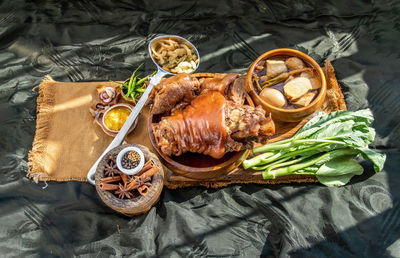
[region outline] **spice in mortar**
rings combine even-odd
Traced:
[[[130,151],[126,153],[125,154],[122,159],[122,166],[126,169],[132,169],[138,166],[139,163],[141,158],[140,157],[139,153],[138,153],[135,151]]]
[[[122,127],[127,119],[131,112],[130,108],[124,107],[115,107],[117,108],[112,108],[106,115],[104,119],[104,123],[107,128],[113,131],[119,131]]]
[[[117,170],[117,175],[108,176],[104,173],[104,177],[100,178],[100,183],[99,185],[102,190],[112,192],[118,199],[130,199],[138,197],[139,195],[144,196],[149,193],[149,189],[152,185],[152,180],[153,176],[159,172],[160,168],[155,164],[153,160],[150,160],[145,163],[143,167],[138,174],[133,176],[129,176]],[[106,165],[115,164],[116,159],[116,155],[110,155],[107,160]],[[132,155],[135,156],[134,152]]]

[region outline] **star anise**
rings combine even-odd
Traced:
[[[151,179],[150,177],[140,176],[138,178],[137,176],[137,181],[139,186],[143,185],[152,180]]]
[[[127,184],[128,184],[136,180],[136,178],[135,180],[136,176],[128,176],[128,179]]]
[[[116,162],[117,154],[111,154],[113,155],[109,155],[108,160],[108,162],[107,163],[111,165],[116,164]]]
[[[118,198],[123,199],[125,198],[130,199],[134,196],[133,195],[124,185],[120,184],[119,185],[119,189],[115,191],[115,194],[118,195]]]
[[[133,190],[138,188],[144,185],[151,186],[151,183],[148,182],[151,181],[151,178],[143,176],[132,176],[128,182],[127,187],[128,190]]]
[[[117,167],[116,163],[110,163],[112,164],[106,163],[104,170],[104,175],[107,176],[114,176],[119,173],[117,172],[119,171]]]

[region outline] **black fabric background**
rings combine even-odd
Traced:
[[[0,251],[3,257],[46,256],[73,256],[106,257],[110,256],[225,257],[289,256],[294,257],[400,257],[400,176],[399,172],[400,160],[400,54],[400,1],[310,1],[263,1],[259,0],[243,1],[115,1],[108,0],[46,1],[25,1],[18,0],[0,2]],[[378,134],[372,147],[388,154],[384,171],[374,175],[371,164],[363,162],[366,172],[342,188],[330,188],[317,184],[260,185],[235,185],[219,189],[192,188],[176,190],[164,190],[160,202],[145,215],[129,219],[108,209],[99,199],[92,185],[76,182],[60,183],[36,184],[26,178],[28,152],[32,146],[35,127],[37,92],[31,91],[47,73],[58,81],[95,81],[125,79],[138,64],[143,63],[148,74],[155,69],[147,54],[147,42],[159,33],[177,34],[187,38],[197,45],[202,59],[199,71],[220,72],[245,72],[251,63],[259,54],[275,48],[288,47],[298,49],[312,56],[322,65],[325,59],[332,60],[340,82],[345,88],[345,97],[350,111],[370,107],[376,118],[374,125]]]

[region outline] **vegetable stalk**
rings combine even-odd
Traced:
[[[299,69],[288,72],[283,73],[275,77],[261,83],[260,85],[262,89],[275,85],[284,81],[290,77],[292,75],[307,71],[311,71],[314,69],[312,68],[301,68],[303,69]]]
[[[359,153],[358,152],[349,148],[345,148],[347,149],[340,149],[331,151],[305,161],[300,163],[285,167],[272,170],[267,170],[263,172],[263,178],[266,179],[274,179],[279,176],[284,176],[293,174],[295,171],[308,167],[325,163],[331,160],[341,156],[355,156]]]
[[[354,112],[348,111],[339,111],[328,114],[320,113],[310,120],[292,137],[288,139],[258,147],[253,149],[253,153],[263,153],[244,161],[242,166],[246,169],[251,168],[255,170],[263,170],[263,178],[268,179],[295,174],[304,174],[315,175],[320,182],[328,186],[337,186],[346,184],[354,175],[358,175],[362,173],[363,167],[351,159],[360,154],[363,158],[372,161],[374,165],[375,173],[382,170],[386,157],[384,154],[378,153],[368,148],[368,145],[373,141],[375,134],[375,130],[369,127],[373,120],[372,112],[368,109]]]

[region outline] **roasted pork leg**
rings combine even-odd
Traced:
[[[245,76],[235,73],[227,74],[222,78],[209,78],[200,81],[196,78],[184,73],[182,73],[163,80],[156,86],[152,94],[153,102],[152,114],[161,114],[168,115],[172,111],[176,109],[182,109],[186,106],[199,94],[204,94],[209,91],[218,91],[228,99],[240,104],[244,103],[246,95],[245,86]]]
[[[158,146],[165,155],[174,155],[178,156],[186,152],[202,153],[218,159],[223,157],[226,152],[237,151],[251,147],[251,140],[262,140],[274,134],[275,128],[273,121],[270,117],[265,117],[265,111],[260,107],[255,108],[251,106],[239,104],[225,98],[225,96],[218,91],[209,91],[198,96],[187,106],[182,110],[174,110],[170,116],[164,116],[159,123],[153,123],[153,132]]]
[[[161,114],[170,112],[178,103],[182,104],[189,104],[191,100],[195,98],[195,91],[197,91],[199,87],[199,81],[195,78],[185,73],[180,73],[180,74],[164,79],[156,86],[154,90],[156,93],[154,97],[154,103],[151,112],[154,114]]]
[[[209,91],[217,91],[224,95],[226,95],[231,84],[233,84],[236,79],[239,78],[240,75],[236,73],[231,73],[226,75],[222,78],[211,78],[205,79],[203,83],[201,85],[201,94],[203,94]]]

